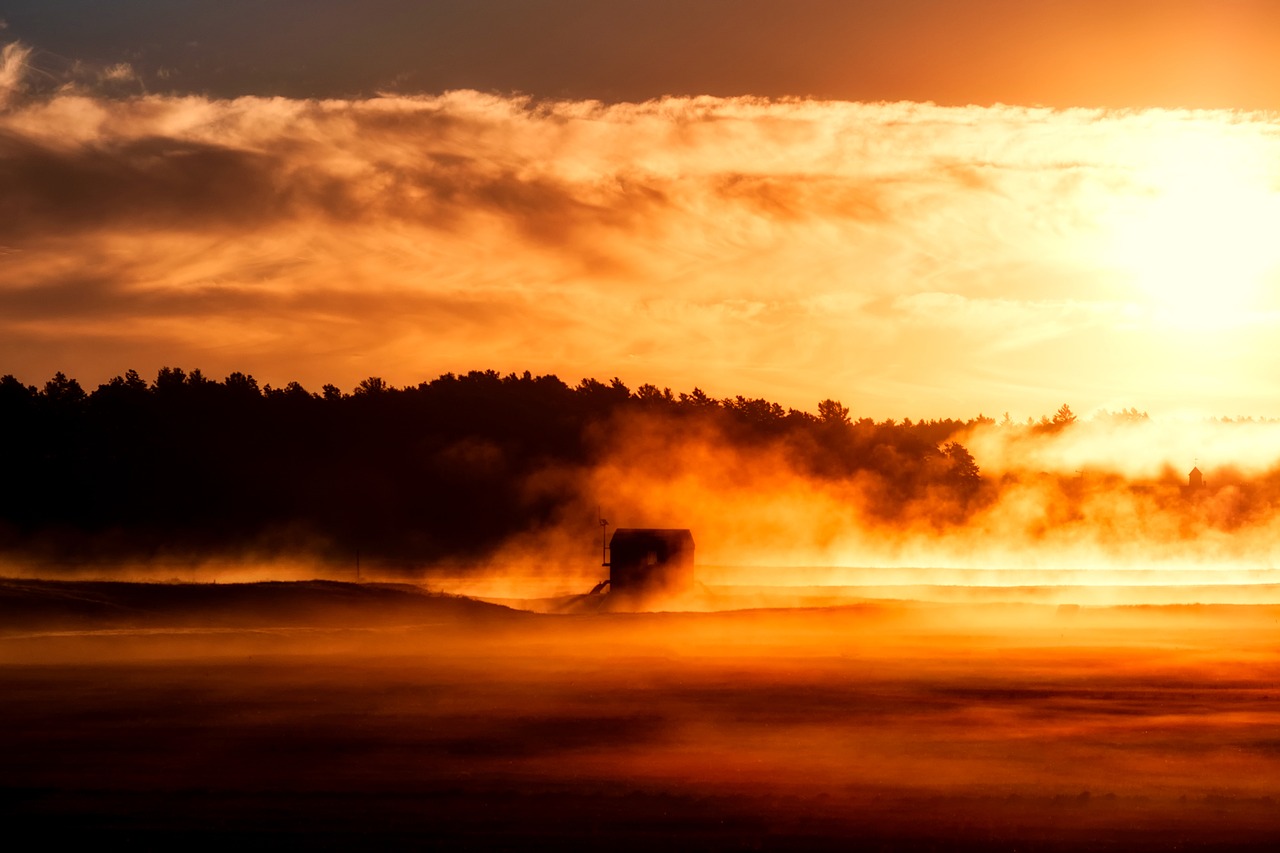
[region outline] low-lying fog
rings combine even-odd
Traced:
[[[163,619],[105,630],[8,630],[0,638],[0,749],[9,818],[98,831],[280,833],[337,844],[358,838],[418,842],[643,846],[659,839],[695,840],[715,847],[807,845],[851,839],[991,849],[1030,844],[1064,849],[1099,840],[1155,850],[1175,842],[1262,845],[1280,832],[1273,799],[1280,795],[1280,654],[1274,641],[1280,606],[1109,607],[882,602],[840,607],[698,613],[527,614],[494,607],[436,608],[455,599],[430,598],[413,616],[382,603],[355,616],[276,619],[259,610],[255,626],[165,625]]]

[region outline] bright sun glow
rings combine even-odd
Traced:
[[[1280,267],[1280,242],[1275,238],[1280,220],[1280,198],[1272,171],[1266,166],[1261,145],[1252,139],[1233,135],[1227,130],[1201,129],[1191,135],[1163,141],[1134,175],[1140,191],[1112,212],[1108,225],[1111,236],[1110,264],[1126,276],[1161,323],[1178,327],[1225,328],[1243,325],[1256,318],[1266,284],[1274,280]]]

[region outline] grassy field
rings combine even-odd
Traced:
[[[0,581],[0,814],[11,831],[189,846],[294,843],[326,848],[443,846],[491,849],[650,849],[656,844],[716,849],[1024,850],[1263,849],[1280,840],[1280,608],[1268,606],[1075,607],[894,602],[720,612],[533,614],[404,587],[326,583],[217,585],[68,583]]]

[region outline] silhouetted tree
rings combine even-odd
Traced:
[[[253,376],[238,372],[232,372],[223,383],[228,392],[240,399],[248,399],[260,397],[261,393],[257,381]]]
[[[123,391],[132,394],[145,394],[148,390],[148,385],[140,376],[136,370],[128,369],[124,375],[114,377],[103,386],[99,386],[99,392],[105,388]]]
[[[581,499],[570,480],[541,474],[590,466],[613,448],[611,424],[643,414],[674,439],[695,424],[741,449],[777,447],[805,474],[833,480],[862,474],[882,485],[870,511],[890,518],[932,486],[956,487],[977,478],[976,464],[964,448],[944,444],[967,425],[958,421],[852,422],[845,406],[827,399],[816,416],[761,399],[736,396],[719,401],[697,388],[679,395],[646,383],[632,393],[618,377],[606,383],[587,378],[572,388],[556,376],[486,370],[445,375],[399,390],[372,376],[348,396],[331,384],[312,396],[298,383],[260,389],[253,377],[236,371],[221,382],[165,366],[150,387],[132,370],[87,394],[61,373],[40,392],[11,376],[0,378],[0,435],[14,452],[0,498],[0,527],[10,543],[56,542],[62,552],[107,553],[98,537],[107,536],[120,552],[259,548],[270,530],[295,530],[346,556],[358,545],[369,558],[419,560],[476,556],[512,533],[549,522]]]
[[[942,447],[942,452],[948,461],[950,466],[948,478],[952,483],[968,490],[976,489],[980,481],[980,470],[973,456],[964,446],[957,442],[950,442]]]
[[[723,411],[732,415],[740,423],[754,430],[758,436],[774,434],[781,425],[785,417],[785,413],[781,406],[761,398],[749,399],[740,395],[734,398],[727,398],[720,404]]]
[[[380,377],[374,376],[370,376],[359,383],[354,390],[353,394],[360,395],[369,395],[382,394],[391,390],[391,387]]]
[[[645,383],[639,386],[635,393],[636,399],[644,403],[669,405],[674,401],[674,397],[670,388],[666,388],[659,390],[655,385]]]
[[[44,398],[56,405],[70,405],[77,404],[85,400],[87,395],[76,379],[70,379],[60,371],[47,381],[41,393]]]
[[[1149,420],[1149,415],[1144,411],[1140,411],[1135,407],[1131,407],[1113,413],[1102,410],[1094,417],[1097,419],[1108,419],[1117,424],[1130,423],[1137,423]]]
[[[19,403],[34,399],[39,391],[33,386],[23,385],[13,374],[7,374],[0,378],[0,405]]]
[[[160,368],[153,384],[155,391],[160,394],[170,394],[181,393],[187,381],[187,376],[181,368],[173,368],[167,366]]]
[[[825,399],[818,404],[818,419],[823,423],[829,425],[851,425],[850,410],[838,401],[830,399]]]
[[[682,392],[678,398],[679,403],[687,407],[694,409],[707,409],[719,407],[718,401],[710,397],[697,386],[690,393],[686,394]]]

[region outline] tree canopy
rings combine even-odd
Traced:
[[[978,464],[953,438],[976,421],[856,421],[847,406],[831,398],[819,402],[816,415],[741,396],[716,399],[697,388],[685,394],[647,384],[632,391],[620,380],[583,379],[571,386],[556,376],[472,371],[398,388],[373,375],[347,394],[329,383],[313,394],[294,381],[278,389],[238,371],[216,381],[195,370],[164,366],[149,384],[132,369],[88,392],[61,372],[40,387],[26,385],[12,376],[0,377],[0,437],[8,451],[7,480],[0,498],[0,549],[39,551],[54,559],[178,551],[287,550],[304,541],[340,555],[354,551],[402,561],[476,558],[502,538],[549,522],[578,496],[571,478],[529,489],[539,471],[588,469],[611,452],[617,423],[642,418],[672,443],[694,428],[711,429],[735,447],[781,447],[799,472],[816,478],[882,477],[899,503],[927,488],[950,488],[966,500],[977,492]],[[878,510],[892,516],[897,504],[890,500]]]

